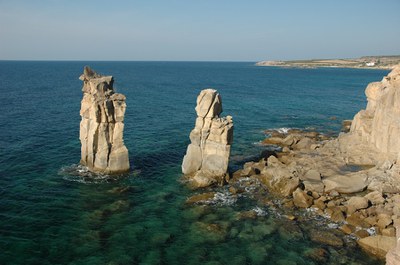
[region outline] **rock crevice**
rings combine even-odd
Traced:
[[[126,106],[125,95],[114,92],[113,84],[114,80],[112,76],[103,76],[98,74],[88,67],[84,67],[84,72],[79,79],[83,81],[83,97],[81,103],[81,107],[80,114],[82,118],[80,124],[81,158],[80,164],[87,166],[90,171],[106,174],[115,174],[129,171],[130,166],[129,163],[128,150],[124,144],[123,138],[124,120]]]

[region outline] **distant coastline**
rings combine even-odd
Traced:
[[[400,55],[396,55],[392,56],[366,56],[358,58],[350,59],[320,59],[302,60],[280,61],[261,61],[256,63],[257,66],[272,66],[292,68],[315,68],[324,67],[347,68],[374,69],[392,69],[396,65],[400,63]]]

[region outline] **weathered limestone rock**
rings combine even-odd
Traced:
[[[386,265],[396,265],[400,264],[400,224],[399,224],[396,229],[397,233],[396,238],[396,247],[393,248],[387,253],[386,258]]]
[[[368,208],[369,204],[369,203],[368,199],[364,197],[354,196],[349,199],[347,203],[347,212],[348,214],[352,214],[356,211],[362,209]]]
[[[368,177],[365,174],[356,172],[356,173],[345,175],[335,175],[324,179],[323,182],[325,185],[325,191],[328,192],[334,190],[340,193],[353,193],[363,191],[367,186],[367,181]]]
[[[389,250],[393,249],[396,245],[396,239],[395,237],[391,237],[383,236],[377,235],[379,236],[371,236],[360,239],[358,242],[361,248],[370,253],[380,258],[384,259]]]
[[[80,125],[81,157],[80,163],[86,166],[93,172],[108,174],[113,174],[126,172],[130,169],[128,151],[124,144],[123,138],[124,120],[125,108],[126,110],[125,96],[114,92],[113,87],[113,76],[102,76],[96,73],[88,67],[84,67],[84,72],[79,79],[83,81],[83,98],[81,102],[81,107],[80,114],[82,118]]]
[[[374,82],[369,84],[365,91],[368,102],[366,109],[361,111],[355,115],[351,126],[349,139],[343,145],[344,149],[348,142],[360,139],[380,154],[375,157],[375,161],[381,161],[386,159],[395,161],[399,158],[400,150],[400,65],[398,65],[380,82]]]
[[[311,206],[313,202],[313,198],[299,188],[297,188],[293,193],[293,201],[296,206],[302,208],[307,208]]]
[[[233,138],[233,124],[232,117],[228,116],[223,118],[219,116],[222,111],[222,103],[219,93],[213,89],[204,89],[199,95],[197,99],[197,104],[196,108],[197,116],[195,127],[190,134],[190,138],[191,142],[188,146],[186,154],[183,159],[182,168],[182,172],[186,175],[193,175],[190,179],[194,187],[203,187],[211,185],[215,183],[222,183],[227,173],[230,151]]]

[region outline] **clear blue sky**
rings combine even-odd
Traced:
[[[283,59],[346,58],[368,55],[400,55],[400,0],[276,0],[155,0],[127,1],[55,0],[0,0],[0,60],[183,60],[250,61]]]

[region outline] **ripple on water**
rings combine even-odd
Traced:
[[[73,165],[63,167],[59,170],[58,174],[62,176],[64,180],[81,183],[86,184],[92,184],[107,183],[117,181],[126,176],[128,174],[111,175],[91,172],[88,167],[78,164],[71,164]],[[134,170],[132,175],[140,175],[140,170]]]

